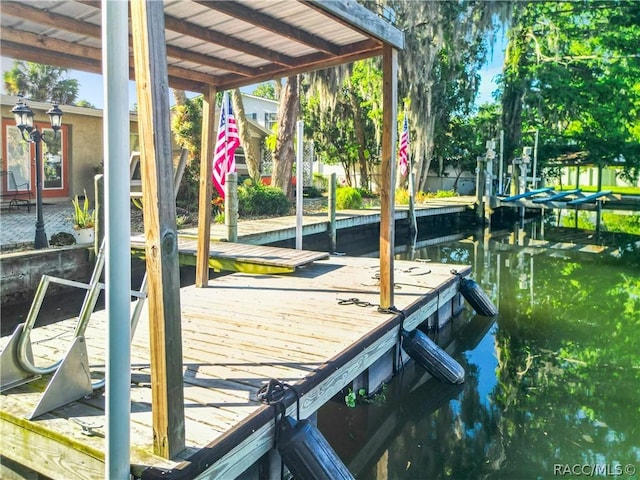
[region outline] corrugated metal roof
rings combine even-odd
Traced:
[[[170,86],[203,93],[209,85],[215,85],[217,89],[227,89],[331,66],[381,54],[384,42],[401,49],[403,45],[403,34],[353,0],[248,0],[226,1],[172,0],[164,3],[168,69]],[[3,56],[98,73],[101,69],[101,5],[99,1],[64,0],[23,2],[3,1],[0,34]]]

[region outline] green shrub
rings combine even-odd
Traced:
[[[632,195],[640,195],[640,187],[630,186],[603,185],[600,190],[602,191],[611,190],[613,194]],[[579,185],[579,188],[584,192],[594,193],[598,191],[597,186]],[[563,185],[562,187],[559,185],[555,185],[554,188],[556,190],[571,190],[576,188],[575,184],[568,185]]]
[[[351,187],[341,187],[336,190],[336,209],[362,209],[362,197],[358,189]]]
[[[398,205],[408,205],[409,203],[409,190],[400,188],[395,190],[395,204]]]
[[[362,198],[377,198],[377,195],[375,194],[370,190],[366,188],[364,188],[358,187],[357,189],[359,192]]]
[[[242,216],[281,216],[289,213],[291,206],[289,200],[280,188],[270,186],[254,185],[242,185],[238,187],[239,213]]]
[[[50,246],[61,246],[72,245],[76,243],[76,239],[72,234],[65,232],[60,232],[51,236],[50,243],[49,241]]]
[[[305,191],[304,195],[308,197],[309,198],[318,198],[322,196],[322,193],[320,189],[314,186],[308,186],[310,187],[305,187]]]
[[[419,191],[416,195],[416,202],[417,204],[424,203],[429,199],[434,197],[436,195],[430,192]]]
[[[436,192],[430,192],[418,191],[415,195],[415,203],[418,204],[425,203],[428,199],[439,198],[445,198],[457,196],[457,194],[452,190],[439,190]],[[406,189],[397,189],[395,192],[395,204],[400,205],[409,205],[409,191]]]
[[[563,217],[561,222],[563,227],[575,227],[576,213],[578,214],[578,221],[577,228],[587,230],[595,230],[595,224],[590,221],[590,216],[588,212],[583,211],[579,212],[569,212]]]
[[[635,235],[640,235],[640,215],[636,214],[626,215],[622,215],[608,212],[602,214],[602,219],[607,231],[612,231],[632,234]]]
[[[183,208],[188,211],[196,211],[197,209],[199,198],[199,162],[193,160],[187,163],[181,183],[176,196],[176,203],[178,207]]]
[[[187,215],[177,215],[176,218],[176,228],[179,229],[185,228],[185,226],[188,222],[189,220],[189,216]]]
[[[313,175],[313,186],[318,189],[322,191],[326,191],[328,189],[329,179],[321,174],[319,173],[314,172]]]
[[[438,190],[436,193],[435,197],[438,198],[445,198],[454,197],[458,194],[453,190]]]

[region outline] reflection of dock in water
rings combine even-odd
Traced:
[[[501,231],[493,233],[483,233],[484,240],[495,243],[499,251],[519,251],[532,254],[538,254],[548,250],[555,251],[594,254],[603,254],[618,257],[625,251],[631,249],[640,249],[640,236],[616,232],[603,232],[597,233],[593,231],[561,227],[544,227],[541,232],[534,231],[530,234],[519,228],[510,232]]]

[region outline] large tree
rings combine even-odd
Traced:
[[[510,34],[503,79],[503,107],[507,149],[510,158],[518,156],[523,146],[521,140],[522,132],[533,129],[539,130],[541,139],[539,163],[571,153],[585,163],[605,166],[614,164],[623,166],[628,177],[637,177],[640,167],[640,58],[638,51],[640,40],[640,3],[632,1],[603,1],[596,4],[580,2],[530,2],[518,5]]]
[[[506,17],[510,9],[510,2],[485,2],[463,1],[437,2],[417,2],[410,0],[391,0],[384,3],[387,12],[390,7],[395,15],[397,26],[405,32],[405,48],[399,54],[399,94],[410,101],[409,116],[412,142],[411,147],[418,188],[425,189],[432,162],[444,145],[435,143],[439,140],[450,141],[441,132],[446,129],[452,115],[468,113],[475,99],[479,85],[479,70],[486,59],[489,44],[500,21]]]
[[[259,84],[252,93],[252,95],[264,98],[273,100],[277,100],[276,93],[276,87],[274,81],[270,81]]]
[[[237,122],[240,142],[244,152],[245,160],[249,175],[258,184],[261,176],[260,167],[260,161],[259,152],[257,152],[251,139],[249,123],[246,116],[241,92],[239,88],[233,89],[232,101],[234,114]]]
[[[298,114],[299,107],[298,102],[299,98],[298,91],[298,80],[297,76],[292,76],[287,78],[280,95],[280,101],[278,111],[278,129],[276,135],[276,144],[273,156],[274,160],[273,163],[272,184],[277,187],[281,188],[286,195],[290,198],[294,195],[291,183],[293,163],[295,158],[294,145],[296,119]]]
[[[382,113],[381,101],[382,75],[378,59],[368,59],[355,62],[347,67],[320,71],[308,76],[309,85],[306,92],[305,119],[305,130],[314,140],[316,154],[324,164],[341,164],[344,168],[347,185],[354,185],[355,176],[359,178],[359,187],[366,189],[371,189],[370,177],[379,159],[379,147],[381,135]]]
[[[497,137],[500,114],[498,104],[483,104],[478,110],[471,115],[456,115],[452,116],[446,128],[442,133],[446,138],[435,141],[443,147],[438,151],[439,167],[439,176],[445,174],[445,167],[449,166],[456,176],[453,186],[453,191],[457,189],[458,182],[462,173],[474,171],[476,167],[477,158],[486,155],[486,141]]]
[[[79,86],[77,80],[66,78],[69,69],[16,60],[11,69],[6,71],[3,76],[5,89],[10,95],[23,95],[31,100],[45,102],[56,102],[62,104],[74,104],[77,98]]]
[[[478,71],[486,58],[487,48],[497,24],[507,15],[510,6],[509,2],[477,2],[469,1],[433,2],[417,2],[410,0],[396,0],[380,1],[373,0],[363,2],[368,8],[394,22],[405,34],[405,48],[399,54],[399,94],[410,106],[408,113],[412,139],[410,148],[419,189],[425,188],[432,160],[444,146],[436,141],[451,141],[444,135],[451,116],[468,112],[476,96],[479,84]],[[345,78],[353,77],[351,70],[343,67],[320,77],[328,86],[323,93],[333,98],[345,96],[343,91]],[[376,100],[367,94],[362,99],[368,101],[375,131],[375,139],[380,140],[380,97]],[[346,85],[354,93],[362,95],[364,82],[360,81],[355,85]],[[371,78],[379,78],[379,72],[369,71]],[[370,153],[378,152],[376,148],[367,148]],[[330,105],[329,99],[325,97],[325,104]],[[352,107],[352,115],[359,111]]]
[[[201,96],[190,99],[186,96],[186,91],[174,89],[173,93],[176,104],[174,108],[171,124],[176,143],[187,149],[190,153],[184,180],[178,193],[178,201],[181,206],[187,206],[197,203],[197,190],[199,182],[199,164],[201,153],[202,106],[203,100]],[[249,174],[255,181],[259,181],[260,175],[259,157],[254,150],[250,137],[249,126],[244,109],[240,89],[234,89],[232,96],[233,107],[237,122],[240,139],[245,155],[245,159]],[[217,97],[218,102],[223,94],[219,93]]]

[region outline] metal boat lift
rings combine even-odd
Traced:
[[[612,194],[612,191],[608,190],[606,191],[602,191],[573,200],[567,202],[567,205],[579,205],[585,203],[596,201],[600,201],[605,199],[605,197],[609,199]]]
[[[536,189],[502,199],[501,200],[502,203],[514,202],[514,201],[522,199],[526,199],[540,194],[547,193],[554,189],[551,187],[546,187],[544,188]]]
[[[581,189],[574,189],[572,190],[563,191],[541,198],[535,198],[531,201],[534,203],[545,203],[558,200],[564,199],[570,196],[580,195],[582,191]]]

